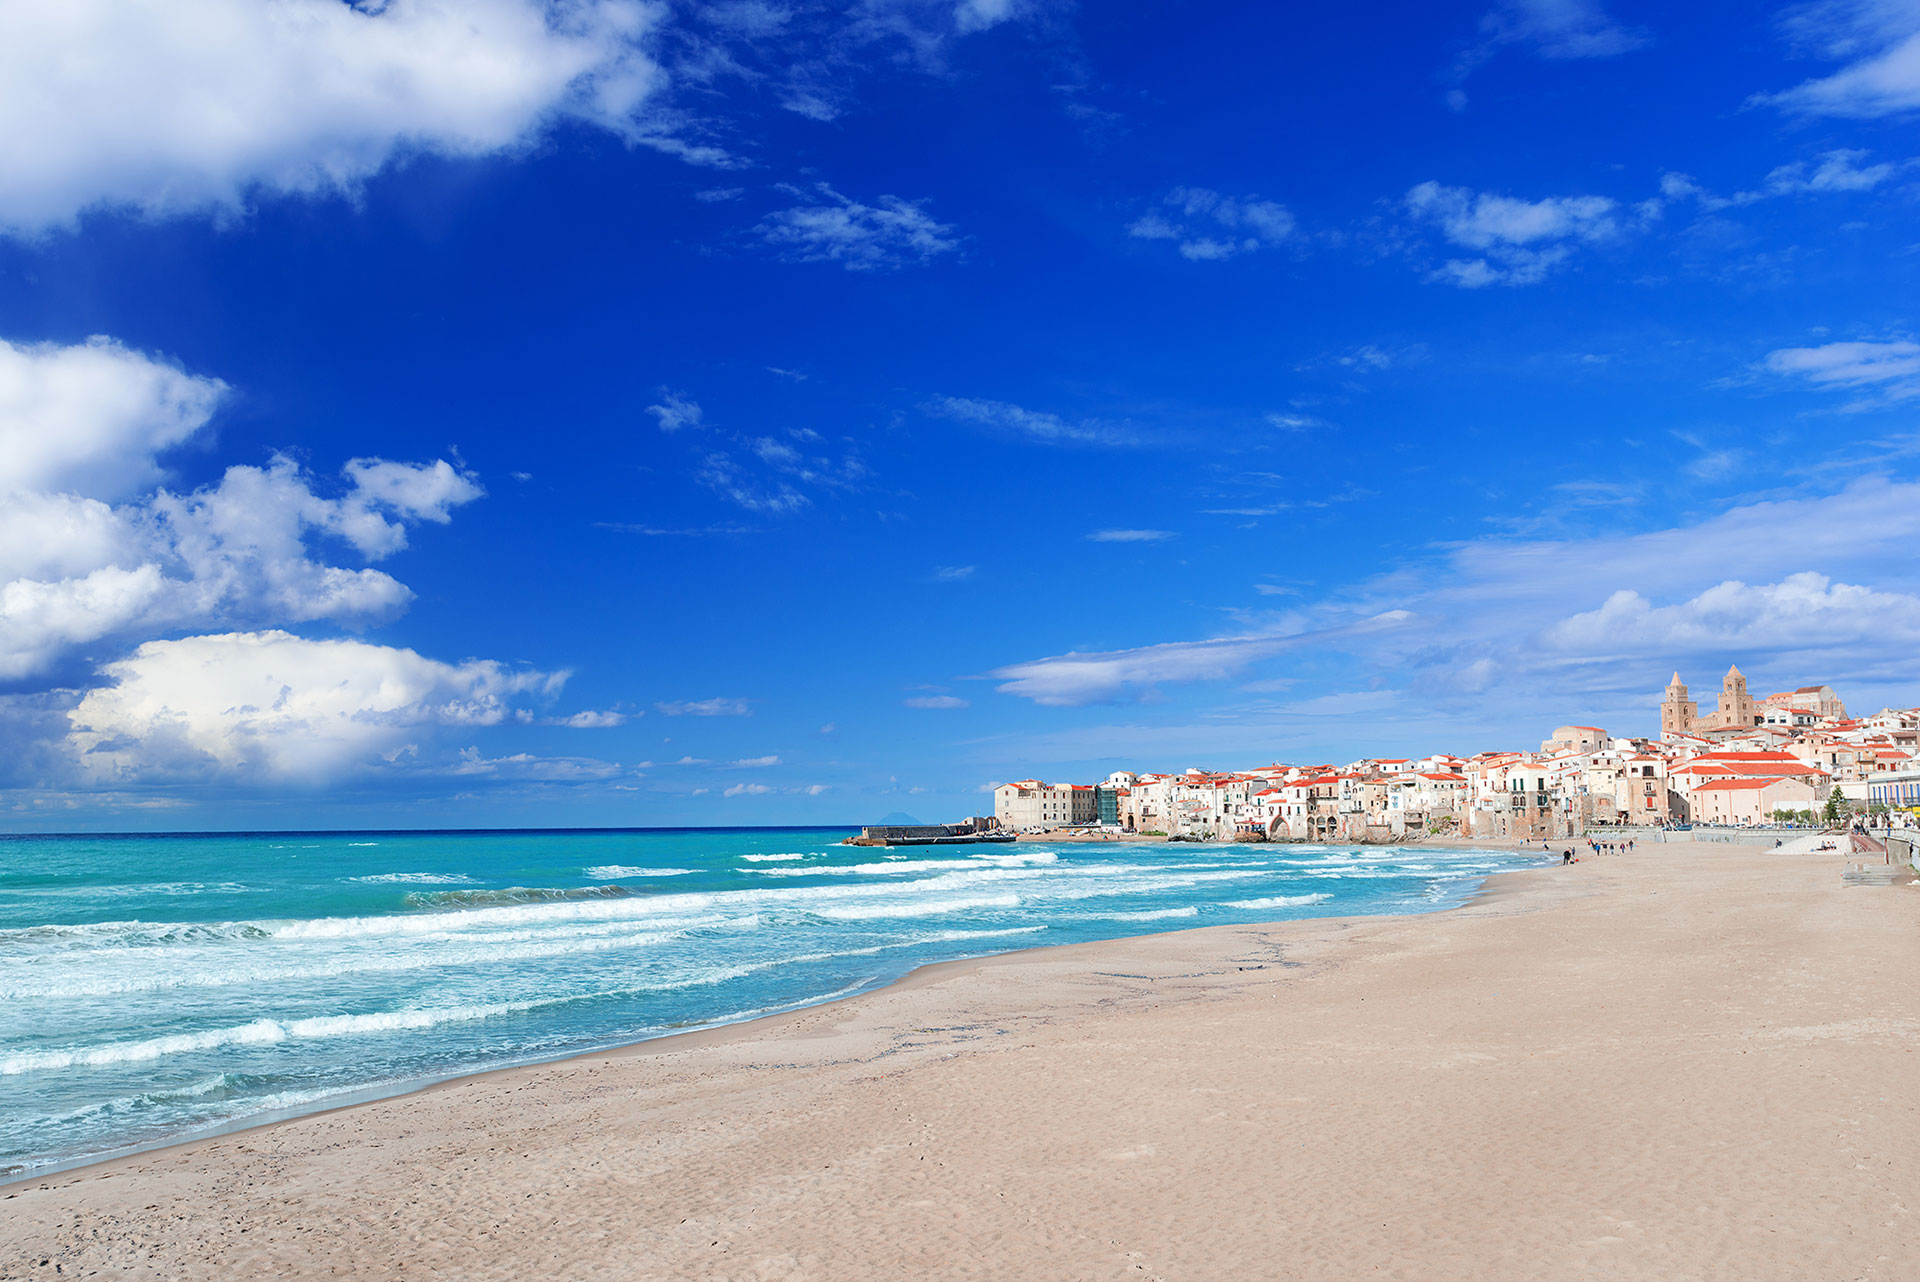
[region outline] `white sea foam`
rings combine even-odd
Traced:
[[[822,865],[803,868],[770,868],[754,870],[764,876],[806,876],[829,875],[863,876],[900,875],[911,873],[960,870],[978,866],[965,859],[897,859],[846,865]]]
[[[1017,894],[1001,894],[948,899],[822,907],[811,910],[815,915],[835,920],[867,920],[932,916],[983,909],[1018,907],[1021,901]]]
[[[583,869],[583,875],[596,880],[609,880],[694,875],[697,870],[678,868],[652,868],[622,865],[602,865]]]
[[[1000,867],[1039,866],[1055,864],[1058,860],[1058,853],[1050,850],[1038,850],[1034,851],[1007,854],[993,853],[978,853],[968,856],[973,860]]]
[[[237,962],[219,953],[172,957],[163,969],[133,961],[102,975],[96,968],[51,967],[0,983],[0,1000],[72,999],[180,989],[270,985],[349,976],[443,970],[650,948],[685,936],[689,930],[634,929],[627,925],[621,934],[581,936],[578,932],[541,934],[532,939],[501,943],[485,938],[408,941],[416,946],[397,953],[373,954],[358,948],[319,957],[305,954],[276,965],[252,957]],[[699,925],[729,925],[718,917]]]
[[[1295,896],[1280,896],[1228,902],[1226,906],[1239,909],[1258,910],[1300,906],[1326,901],[1333,897],[1328,893],[1315,893]]]
[[[365,875],[349,878],[351,882],[377,884],[424,884],[469,885],[477,884],[470,876],[458,873],[404,872]]]
[[[740,856],[742,860],[750,862],[784,862],[801,860],[810,856],[804,852],[797,853],[747,853]]]
[[[1165,919],[1188,918],[1197,916],[1198,908],[1190,905],[1182,907],[1131,912],[1114,912],[1088,915],[1093,919],[1100,920],[1131,921],[1145,921]]]

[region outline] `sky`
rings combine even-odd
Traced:
[[[1664,5],[1608,0],[1163,5],[1042,0],[169,0],[21,0],[0,10],[0,826],[3,831],[856,823],[979,813],[996,781],[1535,747],[1559,723],[1657,734],[1659,693],[1676,668],[1707,703],[1734,662],[1759,692],[1827,682],[1858,712],[1920,701],[1920,2]]]

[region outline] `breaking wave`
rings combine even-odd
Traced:
[[[489,907],[499,905],[516,905],[573,902],[577,901],[628,897],[637,893],[616,884],[586,887],[548,888],[513,887],[498,889],[463,890],[410,893],[405,900],[412,907],[435,909]]]
[[[351,877],[350,881],[369,884],[444,884],[448,885],[475,884],[471,877],[460,873],[405,873],[397,872]]]
[[[697,870],[681,868],[652,868],[622,865],[602,865],[583,869],[583,875],[598,880],[611,880],[621,878],[635,878],[666,877],[695,875]]]
[[[1258,910],[1302,906],[1325,901],[1333,897],[1328,893],[1322,892],[1303,895],[1269,897],[1238,901],[1229,901],[1225,906],[1247,910]]]

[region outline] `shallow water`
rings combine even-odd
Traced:
[[[304,1111],[417,1081],[593,1049],[805,1005],[878,985],[926,963],[1022,948],[1237,922],[1426,911],[1456,905],[1490,873],[1541,863],[1539,855],[1454,850],[1254,845],[999,845],[885,850],[837,846],[845,830],[751,830],[0,838],[0,1175],[190,1134],[249,1117]]]

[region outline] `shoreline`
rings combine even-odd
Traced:
[[[886,986],[838,1001],[540,1065],[489,1070],[418,1091],[13,1183],[0,1194],[0,1276],[104,1271],[155,1278],[386,1272],[464,1279],[565,1275],[645,1278],[1208,1277],[1284,1257],[1291,1277],[1546,1277],[1914,1276],[1920,1252],[1897,1207],[1920,1174],[1920,1110],[1906,1090],[1920,1036],[1915,899],[1906,887],[1842,888],[1843,858],[1670,843],[1630,855],[1495,874],[1460,908],[1410,915],[1216,926],[931,963]]]
[[[1036,945],[914,965],[897,975],[849,993],[802,999],[791,1007],[749,1017],[497,1065],[386,1084],[344,1089],[339,1100],[318,1107],[250,1114],[182,1135],[101,1153],[60,1160],[14,1173],[0,1171],[0,1200],[15,1186],[126,1163],[176,1150],[203,1147],[234,1136],[438,1091],[444,1088],[592,1057],[614,1057],[712,1044],[735,1038],[747,1039],[790,1018],[912,984],[923,973],[995,962],[1002,959],[1117,943],[1129,939],[1250,928],[1246,926],[1220,925],[1147,932],[1107,939]],[[1304,921],[1366,921],[1429,916],[1458,911],[1485,897],[1494,881],[1540,870],[1518,869],[1488,875],[1459,903],[1418,912],[1350,917],[1304,917],[1254,925],[1263,929]],[[1501,850],[1512,842],[1452,842],[1460,849]],[[1126,841],[1164,842],[1164,838],[1127,836]]]

